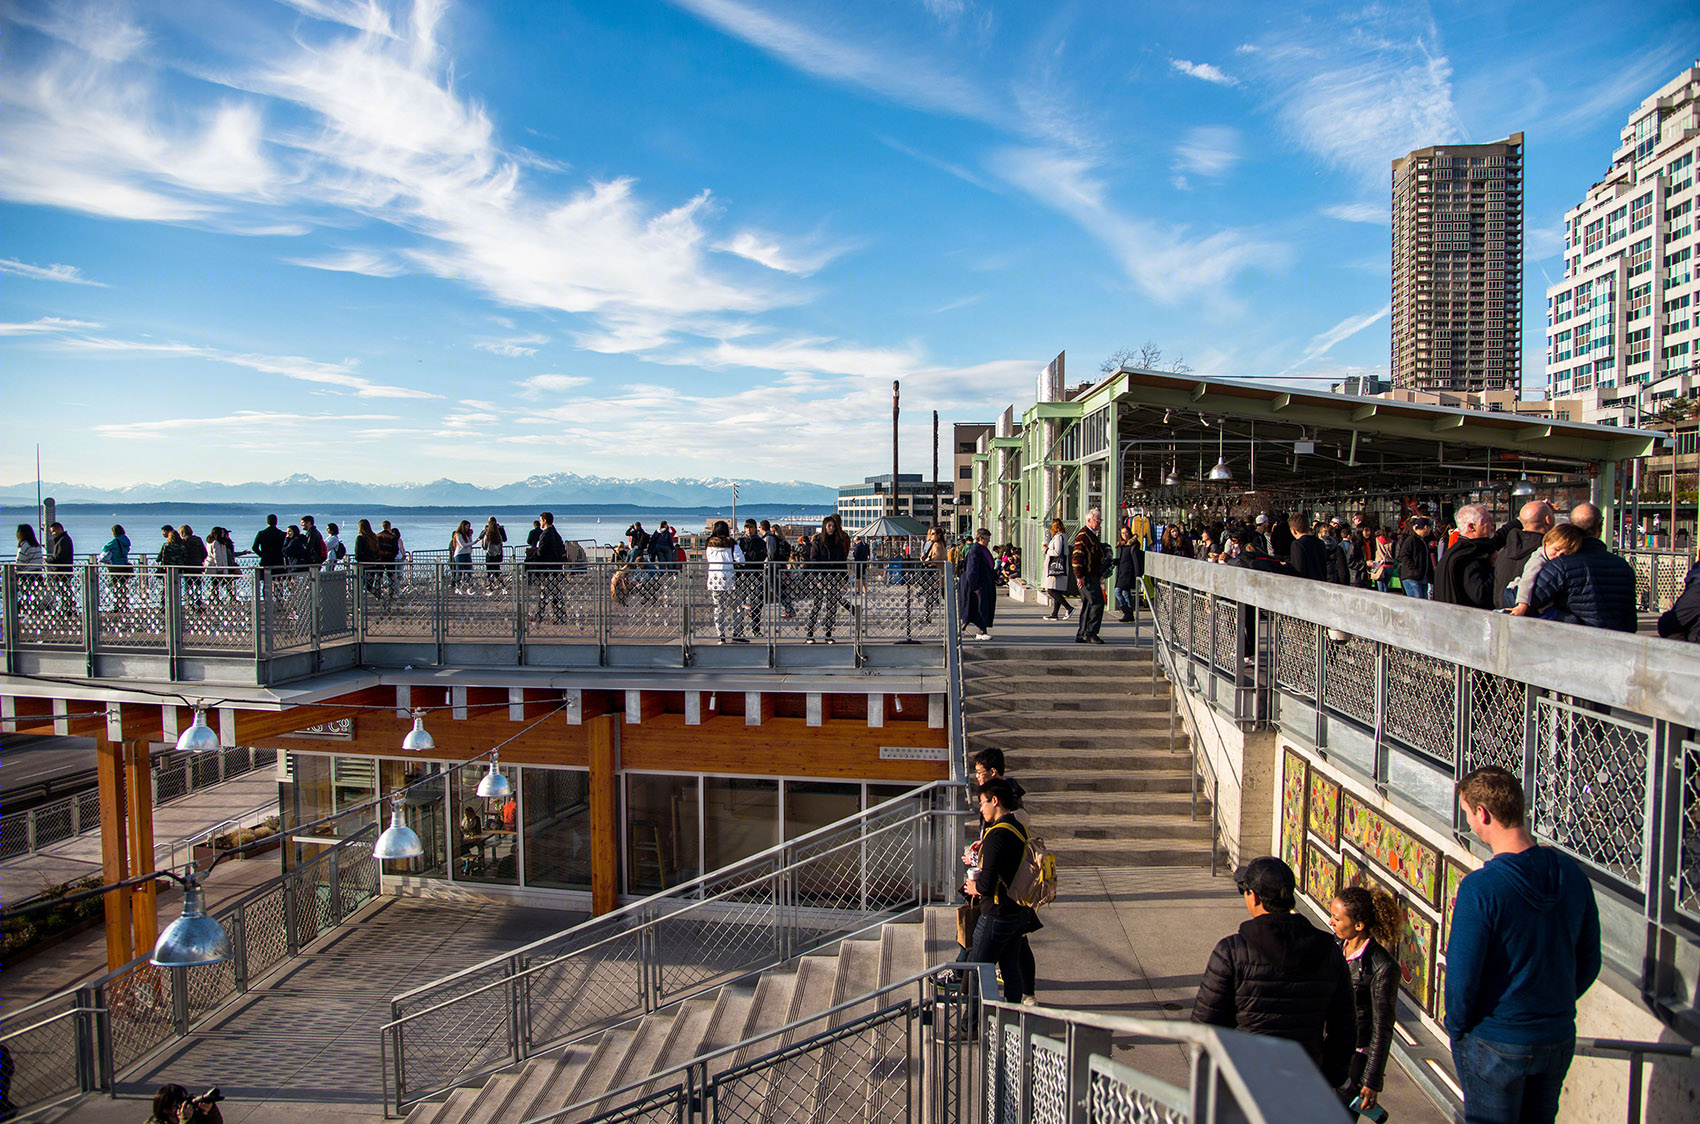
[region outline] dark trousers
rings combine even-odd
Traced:
[[[1490,1041],[1472,1033],[1452,1041],[1452,1054],[1465,1098],[1465,1119],[1468,1124],[1548,1124],[1556,1118],[1562,1086],[1573,1057],[1575,1039],[1533,1044],[1519,1044]]]
[[[1017,1004],[1031,989],[1023,974],[1022,938],[1031,928],[1031,910],[1020,908],[993,917],[983,913],[976,927],[968,960],[978,963],[996,963],[1001,973],[1004,1000]]]
[[[1079,590],[1080,606],[1077,639],[1084,639],[1097,636],[1100,629],[1105,608],[1105,593],[1101,580],[1088,580],[1081,583]]]

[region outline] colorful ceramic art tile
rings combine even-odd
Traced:
[[[1345,838],[1357,844],[1366,854],[1384,867],[1400,882],[1414,890],[1426,903],[1435,904],[1438,885],[1438,855],[1433,849],[1348,793],[1342,800]]]
[[[1306,844],[1304,872],[1304,890],[1313,900],[1325,906],[1339,892],[1339,865],[1324,852],[1313,840]]]
[[[1339,847],[1339,825],[1340,787],[1319,772],[1311,770],[1309,785],[1309,829],[1331,847]]]
[[[1458,893],[1459,885],[1469,871],[1459,863],[1449,859],[1445,863],[1444,892],[1442,907],[1443,922],[1442,935],[1443,944],[1450,940],[1452,916]]]
[[[1412,908],[1407,907],[1402,910],[1403,917],[1396,959],[1400,966],[1404,987],[1425,1011],[1431,1008],[1431,984],[1433,976],[1435,924]]]
[[[1288,751],[1284,758],[1284,766],[1281,823],[1281,856],[1292,870],[1300,870],[1305,824],[1305,762],[1298,756]]]

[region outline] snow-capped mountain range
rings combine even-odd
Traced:
[[[362,503],[406,507],[454,506],[472,504],[499,506],[535,504],[703,507],[730,503],[732,485],[736,483],[741,504],[783,504],[831,507],[836,503],[836,488],[800,481],[768,481],[726,478],[692,479],[617,478],[558,473],[538,475],[491,489],[444,478],[427,483],[368,484],[296,474],[277,481],[228,484],[179,480],[109,489],[64,482],[43,482],[42,494],[63,503],[319,503]],[[0,485],[0,503],[34,506],[37,486],[32,482]]]

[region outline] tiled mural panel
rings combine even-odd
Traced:
[[[1338,893],[1340,886],[1340,866],[1314,842],[1307,843],[1304,871],[1304,890],[1314,900],[1326,904]]]
[[[1351,841],[1429,904],[1436,902],[1439,859],[1436,851],[1348,793],[1342,799],[1345,838]]]
[[[1306,764],[1298,755],[1288,752],[1284,756],[1281,825],[1281,857],[1293,871],[1301,870],[1305,826]]]
[[[1331,847],[1337,848],[1339,844],[1340,787],[1320,772],[1311,770],[1309,784],[1309,826],[1311,831]]]

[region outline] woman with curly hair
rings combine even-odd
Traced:
[[[1068,590],[1070,569],[1070,541],[1066,535],[1062,519],[1052,519],[1045,549],[1046,568],[1043,585],[1051,605],[1051,612],[1043,619],[1052,620],[1060,619],[1067,620],[1072,616],[1073,608],[1065,596]]]
[[[1356,1048],[1345,1084],[1336,1091],[1348,1105],[1356,1100],[1360,1109],[1374,1108],[1382,1085],[1395,1021],[1400,970],[1392,952],[1401,926],[1399,908],[1387,892],[1350,885],[1329,903],[1329,926],[1340,940],[1351,980],[1357,1024]]]

